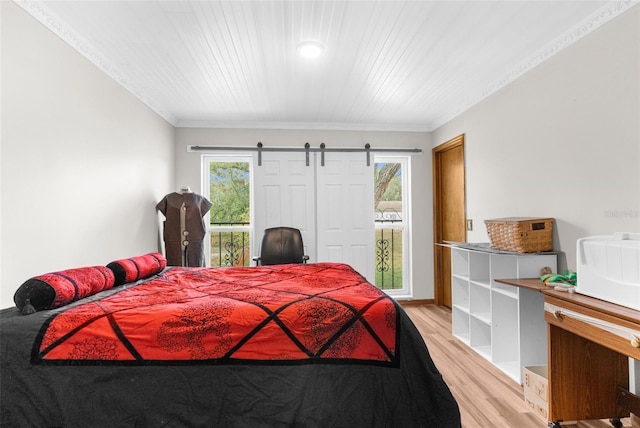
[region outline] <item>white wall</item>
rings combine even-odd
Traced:
[[[303,148],[306,142],[316,149],[323,141],[328,148],[347,147],[355,147],[362,148],[367,142],[374,148],[421,148],[425,154],[412,156],[412,196],[413,238],[412,242],[414,261],[412,272],[413,276],[414,299],[432,299],[434,294],[433,279],[432,174],[431,169],[431,139],[429,133],[393,132],[285,130],[217,129],[187,128],[177,128],[176,133],[176,179],[175,186],[188,185],[193,189],[201,189],[201,152],[187,152],[187,145],[246,146],[255,147],[258,142],[262,142],[265,147],[294,147]],[[338,155],[334,152],[325,156]]]
[[[566,253],[561,259],[561,269],[576,267],[575,250],[576,240],[582,236],[608,235],[618,231],[640,231],[640,5],[635,7],[591,33],[532,70],[516,81],[432,133],[434,147],[459,134],[465,133],[467,216],[474,220],[475,230],[467,235],[470,242],[488,242],[484,219],[515,216],[552,217],[556,219],[555,248]]]
[[[174,128],[60,39],[12,2],[1,1],[1,137],[0,296],[0,307],[12,307],[14,291],[29,277],[51,271],[88,265],[104,265],[117,258],[133,256],[158,249],[158,219],[154,205],[165,194],[173,190],[173,152]]]

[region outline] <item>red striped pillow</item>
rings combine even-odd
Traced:
[[[56,308],[113,287],[115,283],[115,277],[111,270],[103,266],[95,266],[70,269],[44,274],[29,279],[22,284],[14,295],[14,303],[25,315],[39,310]]]
[[[167,262],[165,257],[161,254],[157,252],[154,252],[135,257],[113,261],[106,266],[112,270],[115,278],[115,285],[120,285],[149,277],[160,272],[166,268]]]

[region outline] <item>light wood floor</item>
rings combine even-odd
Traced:
[[[405,309],[424,338],[433,360],[449,386],[460,407],[463,428],[507,427],[522,428],[541,428],[547,426],[547,421],[533,412],[525,403],[523,397],[523,387],[509,377],[451,335],[451,312],[448,308],[432,305],[417,306],[405,304]],[[613,427],[607,420],[602,421],[580,421],[576,424],[566,425],[575,428],[596,428]],[[632,427],[630,419],[622,419],[624,427]]]

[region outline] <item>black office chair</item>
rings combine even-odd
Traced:
[[[301,233],[299,229],[288,227],[276,227],[267,229],[264,232],[261,247],[261,254],[252,258],[258,265],[295,264],[306,263],[310,256],[304,254],[303,242]]]

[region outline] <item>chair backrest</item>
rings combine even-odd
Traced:
[[[260,265],[266,265],[300,263],[303,263],[304,251],[302,237],[300,230],[295,228],[287,227],[276,227],[265,230],[262,241],[260,259]]]

